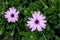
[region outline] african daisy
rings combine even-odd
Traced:
[[[44,15],[39,13],[41,12],[36,12],[36,11],[32,14],[32,18],[27,18],[30,20],[28,21],[27,22],[27,26],[32,30],[30,31],[35,31],[37,28],[38,31],[42,31],[42,27],[44,30],[46,27],[46,23],[45,25],[46,21],[45,18],[47,17],[43,16]]]
[[[10,9],[6,11],[5,14],[6,15],[4,15],[8,22],[14,22],[18,21],[18,16],[19,12],[17,11],[16,10],[13,6],[12,8],[8,8]]]

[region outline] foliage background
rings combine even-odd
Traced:
[[[60,0],[0,0],[0,40],[60,40]],[[32,15],[31,15],[33,11],[40,11],[42,14],[46,16],[47,24],[46,22],[47,25],[45,30],[44,28],[42,32],[38,32],[37,30],[33,32],[32,32],[27,28],[26,23],[28,19],[28,17],[32,17]],[[4,16],[4,12],[8,10],[10,7],[14,7],[20,12],[19,15],[19,19],[18,17],[19,21],[15,23],[8,23]]]

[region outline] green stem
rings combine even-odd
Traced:
[[[42,31],[43,37],[44,35],[45,40],[47,40],[47,39],[43,32]]]
[[[47,8],[49,7],[45,4],[43,4],[45,3],[41,1],[43,0],[40,0],[41,3]]]

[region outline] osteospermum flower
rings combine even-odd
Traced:
[[[43,16],[44,15],[39,13],[41,12],[37,12],[35,11],[32,15],[33,17],[32,18],[28,18],[29,20],[28,22],[27,20],[27,25],[31,30],[32,31],[36,30],[37,28],[38,31],[42,31],[42,27],[44,30],[46,27],[46,23],[45,25],[46,21],[47,20],[43,20],[47,17]]]
[[[14,22],[18,21],[18,16],[19,12],[17,11],[16,10],[13,6],[12,8],[8,8],[10,9],[6,11],[5,14],[6,15],[4,15],[8,22]]]

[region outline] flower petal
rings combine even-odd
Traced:
[[[38,24],[37,29],[38,31],[42,31],[42,29]]]
[[[36,27],[33,27],[31,30],[32,32],[36,30]]]

